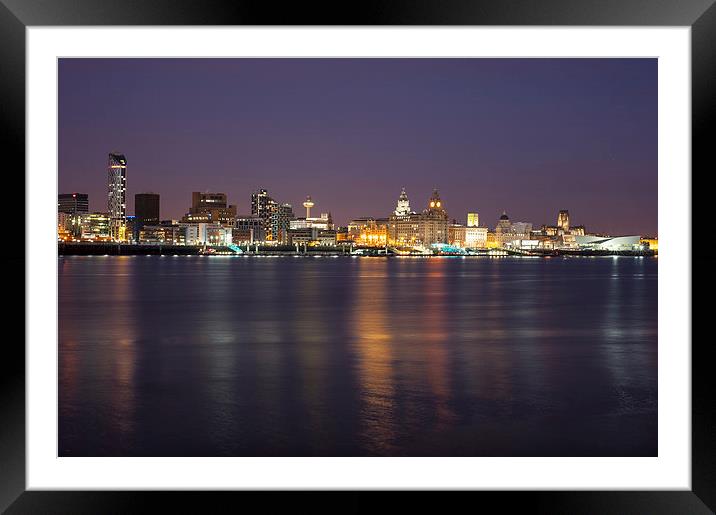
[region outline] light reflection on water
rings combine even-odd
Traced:
[[[529,260],[511,259],[278,259],[118,257],[64,257],[59,259],[59,455],[221,456],[230,455],[656,455],[657,261],[652,259]]]

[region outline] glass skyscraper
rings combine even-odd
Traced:
[[[124,238],[125,225],[126,219],[126,173],[127,163],[124,155],[115,153],[109,153],[108,160],[108,212],[110,219],[110,234],[112,239],[119,240]]]

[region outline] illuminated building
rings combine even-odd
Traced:
[[[335,230],[323,230],[316,227],[305,227],[303,228],[299,228],[289,229],[288,234],[288,243],[291,245],[305,245],[335,246],[337,239],[337,235]]]
[[[312,217],[308,216],[304,218],[294,218],[289,220],[289,230],[296,229],[315,228],[321,230],[333,230],[334,226],[331,214],[330,212],[326,213],[321,213],[320,217]],[[307,215],[310,215],[310,210],[315,204],[308,195],[307,200],[303,204],[306,209]]]
[[[108,212],[110,219],[110,238],[120,241],[123,239],[122,231],[124,233],[126,210],[126,174],[127,162],[124,155],[116,153],[109,153],[108,158],[108,166],[107,170],[108,178]]]
[[[568,210],[560,210],[558,213],[557,222],[558,234],[565,233],[569,233],[569,214]]]
[[[580,225],[578,226],[574,226],[570,227],[570,233],[576,236],[577,235],[583,236],[586,234],[586,230],[584,225]]]
[[[627,251],[642,250],[641,240],[641,236],[630,236],[608,237],[589,235],[583,236],[574,236],[576,244],[579,248],[598,250],[619,251]]]
[[[465,245],[466,227],[460,224],[452,224],[448,226],[448,244],[455,247],[464,247]]]
[[[479,225],[479,217],[478,213],[467,213],[467,227],[478,227]]]
[[[651,250],[658,252],[658,239],[654,237],[643,237],[640,239],[640,243],[647,246]]]
[[[403,187],[400,194],[397,204],[396,208],[394,211],[394,215],[399,216],[405,216],[411,214],[410,205],[408,197],[404,187]]]
[[[265,220],[257,216],[242,216],[236,218],[232,236],[233,243],[239,244],[244,243],[262,242],[266,240]]]
[[[139,193],[135,195],[135,214],[133,227],[135,232],[135,238],[138,240],[139,233],[145,225],[155,225],[159,224],[160,218],[160,195],[153,193]],[[131,228],[133,224],[128,224]]]
[[[58,194],[58,214],[62,214],[61,229],[69,234],[69,239],[81,238],[81,224],[82,216],[89,212],[89,208],[88,195],[80,193],[71,193],[67,194]],[[58,218],[58,224],[60,223]]]
[[[232,229],[236,216],[236,205],[227,205],[227,196],[223,193],[210,193],[192,192],[192,205],[188,213],[182,218],[182,222],[187,223],[204,223],[208,224],[212,223],[221,225]]]
[[[469,226],[465,228],[464,248],[486,248],[488,229],[485,227]]]
[[[214,223],[183,223],[179,225],[183,235],[185,245],[229,245],[233,243],[233,228],[228,228],[220,224]]]
[[[84,241],[108,241],[112,238],[111,233],[111,227],[112,219],[109,214],[96,212],[82,215],[81,220],[81,239]]]
[[[392,214],[389,219],[389,241],[396,245],[421,245],[426,246],[436,243],[447,243],[448,237],[448,216],[438,192],[434,190],[428,202],[428,207],[421,213],[412,213],[405,215]]]
[[[487,227],[479,227],[475,225],[469,225],[465,226],[460,224],[451,224],[448,228],[448,243],[454,247],[463,248],[486,248],[488,231]],[[476,216],[471,222],[476,223]]]
[[[348,239],[359,245],[366,246],[385,246],[387,242],[388,228],[388,219],[376,219],[371,217],[352,219],[347,226],[347,233]]]
[[[287,232],[290,227],[290,221],[294,219],[295,217],[291,204],[284,203],[282,204],[276,204],[273,208],[270,215],[271,235],[273,240],[284,244],[288,242],[288,236]]]
[[[274,216],[277,206],[276,201],[270,197],[266,189],[260,189],[251,194],[251,214],[253,217],[257,217],[263,220],[263,224],[264,240],[274,240],[273,221],[272,217]]]
[[[541,228],[542,233],[547,236],[556,236],[558,232],[558,228],[555,226],[549,226],[543,225]]]
[[[72,215],[62,212],[57,212],[57,234],[58,240],[63,241],[72,241],[73,237],[72,233],[67,227],[69,223],[67,221],[71,219]]]
[[[147,225],[143,226],[139,232],[139,236],[138,240],[140,244],[156,244],[179,245],[184,245],[186,241],[185,238],[186,235],[185,228],[180,225],[166,225],[162,224],[156,225]]]
[[[532,224],[528,222],[518,222],[512,223],[504,210],[502,215],[501,215],[495,228],[494,235],[489,241],[497,247],[501,247],[511,242],[518,240],[526,240],[530,239],[532,231]]]
[[[502,243],[499,239],[497,233],[488,231],[486,241],[485,247],[489,249],[498,248],[502,247]]]

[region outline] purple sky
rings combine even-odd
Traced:
[[[433,188],[438,188],[450,217],[464,222],[468,211],[478,211],[482,225],[493,227],[504,209],[513,221],[555,224],[558,209],[569,209],[572,224],[614,234],[657,234],[657,59],[61,59],[59,66],[59,192],[88,192],[91,210],[106,210],[106,153],[117,150],[127,156],[128,214],[133,214],[134,193],[152,191],[161,194],[161,217],[178,219],[189,209],[192,191],[224,191],[241,215],[250,213],[250,192],[263,186],[277,201],[293,203],[296,214],[303,217],[302,201],[309,193],[315,202],[314,213],[331,211],[337,224],[362,216],[386,217],[394,209],[401,187],[405,185],[413,209],[422,211]]]

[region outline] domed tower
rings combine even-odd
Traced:
[[[508,216],[504,210],[498,221],[495,231],[497,233],[505,233],[510,232],[511,226],[510,220]]]
[[[409,201],[407,194],[404,187],[403,187],[397,203],[397,206],[394,212],[395,216],[403,216],[408,215],[411,213]]]

